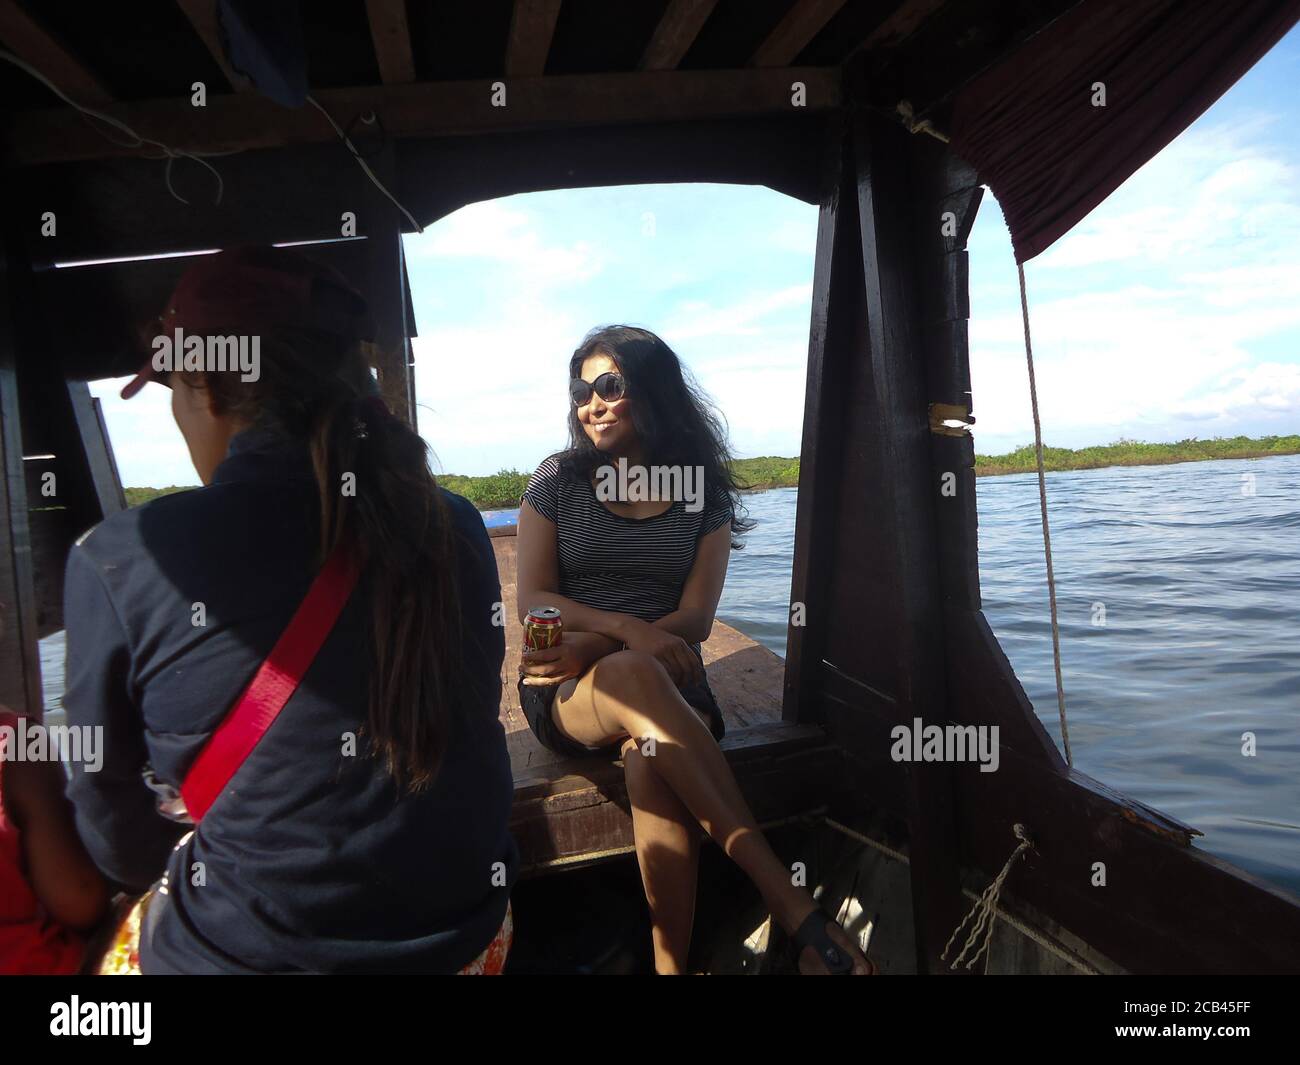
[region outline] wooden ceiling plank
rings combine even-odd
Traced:
[[[757,49],[749,62],[750,67],[781,67],[791,63],[844,5],[845,0],[798,0]]]
[[[862,49],[896,46],[916,32],[927,19],[944,7],[950,0],[907,0],[896,7],[892,13],[871,32],[858,48]]]
[[[411,84],[417,79],[407,15],[406,0],[366,0],[366,8],[376,57],[383,84]]]
[[[840,106],[842,96],[840,67],[811,67],[764,70],[666,71],[536,77],[512,84],[509,108],[493,107],[489,81],[432,82],[319,91],[316,98],[342,124],[358,112],[375,111],[391,137],[423,137],[537,129],[785,114],[812,114]],[[324,142],[336,139],[336,133],[315,109],[288,110],[256,94],[228,94],[209,100],[203,123],[195,123],[188,100],[162,100],[105,107],[108,112],[146,137],[189,151],[232,151]],[[102,138],[70,110],[55,108],[14,114],[8,130],[8,144],[14,164],[27,165],[139,154]],[[806,85],[806,98],[799,108],[792,107],[790,87],[793,80]]]
[[[695,41],[717,4],[717,0],[671,0],[637,66],[642,70],[675,70]]]
[[[543,76],[562,0],[515,0],[509,33],[505,63],[505,72],[508,77],[536,77]]]
[[[113,102],[114,97],[108,88],[15,0],[0,0],[0,42],[21,59],[28,63],[72,98],[83,104],[100,104]]]
[[[231,68],[221,44],[217,17],[215,0],[177,0],[178,5],[207,49],[231,87],[237,92],[247,92],[252,88],[250,80]]]

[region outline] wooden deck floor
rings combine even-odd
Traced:
[[[587,861],[631,849],[631,830],[620,764],[603,758],[567,759],[549,752],[536,741],[520,709],[516,687],[523,631],[516,617],[516,561],[514,529],[491,529],[499,572],[507,624],[501,710],[515,781],[515,806],[511,825],[522,852],[524,868],[531,869]],[[838,755],[826,746],[820,729],[783,723],[781,715],[784,660],[726,624],[716,621],[710,638],[702,647],[708,678],[728,725],[723,747],[759,821],[772,821],[816,806],[819,800],[818,781]]]

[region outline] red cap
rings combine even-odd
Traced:
[[[149,326],[156,334],[171,335],[177,328],[194,335],[227,334],[261,335],[280,327],[302,327],[334,333],[357,341],[374,338],[365,300],[339,272],[293,250],[264,247],[242,247],[205,256],[185,270],[164,310]],[[151,355],[121,392],[122,399],[130,399],[156,376]]]

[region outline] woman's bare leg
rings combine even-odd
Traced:
[[[637,741],[628,738],[622,750],[638,862],[650,912],[656,973],[677,974],[685,972],[691,937],[698,880],[700,833],[696,820],[640,752]]]
[[[624,650],[602,658],[581,677],[563,684],[557,693],[553,709],[554,721],[564,733],[587,746],[600,746],[627,735],[639,741],[647,753],[642,756],[726,854],[751,878],[776,921],[791,933],[818,907],[808,892],[794,885],[791,873],[777,857],[761,833],[727,763],[706,725],[683,699],[662,665],[652,656]],[[830,933],[855,960],[855,972],[869,973],[869,964],[848,935],[829,921]],[[811,950],[806,950],[800,964],[811,972],[824,969]]]

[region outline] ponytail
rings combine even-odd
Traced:
[[[297,331],[263,339],[263,375],[256,383],[232,382],[229,375],[208,375],[216,400],[252,423],[271,423],[308,442],[319,495],[319,565],[337,548],[352,553],[360,565],[361,585],[370,592],[368,741],[372,755],[382,760],[401,791],[415,792],[431,786],[449,744],[454,714],[452,679],[459,658],[461,629],[456,578],[458,549],[447,507],[430,466],[427,442],[385,407],[360,346],[326,334]]]

